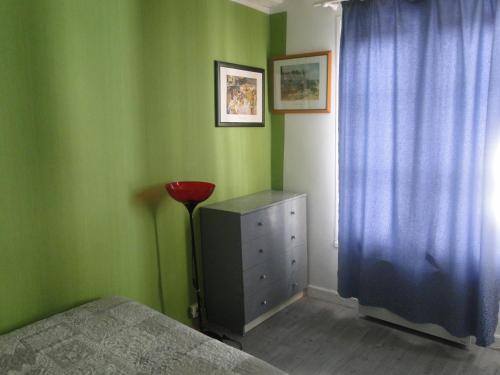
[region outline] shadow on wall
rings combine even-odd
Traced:
[[[139,2],[130,1],[81,1],[63,2],[55,0],[31,1],[6,0],[0,3],[0,49],[2,53],[0,75],[0,102],[5,103],[0,110],[0,194],[8,199],[0,200],[0,250],[0,333],[104,295],[123,295],[158,308],[155,247],[150,215],[129,201],[133,191],[147,182],[143,118],[142,94],[141,25]]]
[[[270,17],[227,0],[199,1],[76,0],[69,2],[58,0],[0,1],[0,102],[5,103],[0,110],[0,196],[8,198],[0,200],[0,333],[95,298],[107,295],[123,295],[158,309],[162,306],[168,315],[189,324],[186,309],[193,299],[190,290],[189,227],[185,208],[170,199],[163,200],[153,184],[177,179],[214,181],[219,186],[212,199],[216,201],[268,189],[270,185],[270,123],[264,128],[219,129],[214,127],[213,60],[223,60],[259,67],[266,67]],[[164,293],[158,294],[160,264]]]
[[[166,310],[165,299],[169,297],[165,290],[166,288],[164,277],[166,268],[170,259],[176,256],[176,254],[185,252],[185,257],[190,257],[190,253],[188,247],[184,249],[180,248],[173,248],[166,246],[161,247],[160,242],[158,222],[158,212],[163,202],[165,205],[176,204],[168,195],[165,188],[165,184],[158,184],[144,188],[134,195],[133,199],[135,203],[147,209],[150,213],[152,218],[155,240],[158,289],[158,294],[160,302],[161,311],[165,314]],[[184,237],[190,236],[188,220],[180,220],[181,224],[185,222],[184,231]],[[196,228],[199,228],[199,215],[197,210],[194,219]],[[187,279],[191,280],[191,267],[186,268]],[[199,245],[197,250],[200,252]],[[197,236],[199,239],[199,232]],[[190,292],[194,295],[193,291]]]
[[[160,244],[159,242],[157,214],[161,201],[166,198],[165,189],[163,185],[155,185],[146,188],[137,193],[134,197],[135,202],[145,207],[150,211],[153,221],[155,241],[156,255],[158,286],[160,305],[162,313],[165,313],[165,298],[162,274]]]

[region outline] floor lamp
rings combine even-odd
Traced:
[[[191,244],[192,268],[192,284],[195,291],[198,308],[198,320],[199,330],[206,335],[221,341],[231,341],[237,344],[241,348],[241,343],[232,339],[225,335],[221,335],[217,333],[205,329],[203,325],[203,306],[199,281],[198,268],[195,241],[193,217],[193,213],[197,205],[210,197],[215,188],[215,184],[207,182],[191,181],[178,181],[166,184],[165,187],[171,197],[185,206],[188,212],[190,222]]]

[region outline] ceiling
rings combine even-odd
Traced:
[[[231,0],[233,1],[241,4],[258,10],[269,14],[278,9],[285,3],[285,0]]]

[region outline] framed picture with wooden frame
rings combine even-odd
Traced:
[[[331,69],[332,51],[316,52],[290,55],[278,57],[272,59],[273,80],[273,113],[331,113]]]
[[[264,69],[218,61],[215,61],[215,103],[216,127],[265,127],[265,73]]]

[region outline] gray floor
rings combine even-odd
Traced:
[[[400,374],[409,375],[432,374],[448,375],[455,374],[500,374],[500,351],[472,346],[466,349],[421,335],[416,334],[374,321],[358,318],[356,310],[309,298],[304,298],[271,318],[253,330],[241,339],[245,351],[262,359],[291,374],[362,374],[379,375]]]

